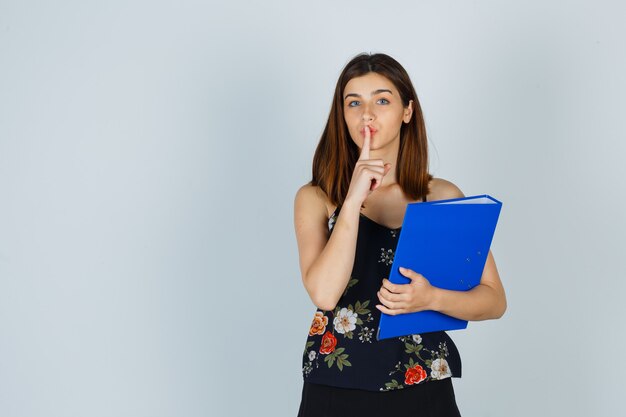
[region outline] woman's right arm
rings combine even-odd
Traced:
[[[342,207],[334,225],[332,235],[328,229],[327,211],[323,192],[317,186],[305,185],[299,189],[296,195],[294,205],[294,224],[298,246],[300,267],[303,284],[314,304],[321,310],[333,310],[345,290],[350,278],[354,262],[359,221],[360,204],[356,205],[347,200]]]
[[[347,195],[334,225],[332,233],[329,235],[325,193],[317,186],[305,185],[298,190],[294,203],[294,223],[299,252],[300,269],[304,285],[313,303],[322,310],[333,310],[348,284],[354,263],[361,205],[370,193],[380,186],[384,177],[391,168],[391,164],[386,164],[380,159],[370,159],[370,145],[371,135],[368,127],[366,127],[360,155],[355,165]]]

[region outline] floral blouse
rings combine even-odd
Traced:
[[[375,339],[381,312],[373,306],[378,302],[376,294],[382,284],[382,279],[389,276],[397,241],[401,228],[391,229],[381,225],[361,214],[353,270],[346,288],[334,311],[315,311],[303,354],[302,367],[303,377],[306,382],[340,387],[379,391],[399,389],[429,381],[461,376],[461,360],[455,344],[445,332],[434,332],[380,340]],[[328,226],[331,233],[340,209],[339,207],[329,219]]]

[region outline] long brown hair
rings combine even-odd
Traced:
[[[350,137],[343,113],[343,94],[346,84],[353,78],[362,76],[372,72],[382,75],[391,81],[398,90],[404,106],[409,106],[409,100],[413,100],[413,115],[409,123],[402,123],[399,150],[396,169],[396,176],[399,185],[406,196],[413,200],[419,200],[428,193],[428,185],[433,176],[428,173],[428,155],[426,131],[421,108],[414,88],[406,71],[394,58],[382,53],[372,54],[362,53],[353,58],[342,71],[336,85],[329,117],[319,143],[314,154],[311,185],[317,185],[325,192],[334,205],[342,205],[347,194],[351,178],[360,150]]]

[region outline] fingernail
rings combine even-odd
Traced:
[[[401,272],[405,272],[406,270],[407,269],[403,267],[399,267],[399,269]]]

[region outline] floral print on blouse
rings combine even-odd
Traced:
[[[434,332],[381,340],[375,339],[381,312],[373,306],[378,302],[376,294],[382,283],[389,275],[400,229],[390,229],[377,223],[361,214],[353,270],[346,288],[335,309],[331,311],[316,310],[309,330],[302,361],[302,372],[305,381],[332,386],[379,391],[399,389],[429,381],[461,376],[461,363],[459,353],[454,343],[445,332]],[[331,234],[340,209],[338,208],[327,222]]]

